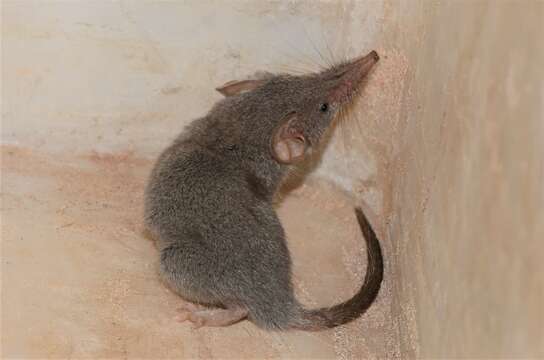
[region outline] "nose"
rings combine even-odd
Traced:
[[[369,72],[372,67],[378,62],[380,58],[377,52],[373,50],[371,52],[364,56],[354,59],[351,64],[350,67],[355,68],[359,68],[359,69],[363,74],[363,75]]]

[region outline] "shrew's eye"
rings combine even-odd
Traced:
[[[328,111],[329,109],[329,104],[327,103],[323,103],[322,105],[321,103],[319,110],[324,113]]]

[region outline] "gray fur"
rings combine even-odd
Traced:
[[[282,226],[272,205],[272,200],[290,165],[278,163],[271,155],[271,136],[286,116],[294,112],[298,114],[297,126],[301,129],[311,148],[317,145],[340,107],[347,103],[360,84],[355,85],[348,95],[340,98],[331,95],[341,84],[348,62],[320,73],[303,76],[294,76],[285,74],[267,75],[265,82],[256,89],[223,99],[217,103],[205,117],[194,120],[160,156],[151,174],[145,197],[145,223],[158,241],[161,263],[160,270],[162,278],[185,300],[213,306],[246,308],[249,313],[248,318],[258,326],[267,329],[310,328],[323,326],[322,321],[303,308],[294,297],[291,276],[291,261]],[[324,113],[319,110],[321,103],[330,103],[330,111]]]

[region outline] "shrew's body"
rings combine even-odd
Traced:
[[[289,167],[302,160],[309,151],[318,144],[339,109],[347,105],[358,89],[362,80],[377,61],[378,55],[374,53],[316,74],[303,76],[267,75],[259,79],[228,83],[218,90],[226,96],[205,117],[195,120],[158,159],[146,191],[146,224],[159,242],[162,278],[188,303],[182,309],[181,320],[190,320],[198,326],[225,326],[246,318],[265,329],[295,329],[317,330],[335,326],[355,319],[369,307],[377,295],[383,277],[383,264],[378,240],[363,213],[356,208],[357,218],[367,242],[368,268],[364,283],[358,293],[350,300],[330,308],[307,310],[294,298],[291,276],[291,261],[283,229],[272,204],[272,199]]]

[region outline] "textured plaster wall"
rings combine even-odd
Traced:
[[[331,1],[269,2],[261,1],[115,2],[97,1],[75,2],[3,1],[2,11],[2,144],[31,148],[49,154],[122,153],[152,159],[188,121],[203,114],[220,96],[212,90],[221,83],[262,70],[299,72],[316,69],[319,65],[376,49],[382,57],[350,119],[339,126],[314,176],[336,183],[362,202],[383,240],[389,265],[386,273],[393,285],[392,307],[399,326],[400,351],[407,356],[444,357],[544,356],[543,269],[540,260],[544,235],[544,125],[542,21],[544,14],[543,2],[473,1]]]
[[[541,260],[544,249],[544,49],[541,42],[544,32],[544,3],[526,1],[512,2],[398,2],[389,7],[385,26],[377,43],[386,48],[396,48],[406,58],[407,72],[403,82],[395,82],[402,90],[396,118],[375,119],[371,126],[384,149],[371,150],[378,160],[385,156],[386,181],[378,182],[384,193],[382,220],[394,248],[398,308],[409,326],[400,340],[405,342],[404,352],[426,357],[544,357],[544,268]],[[378,83],[372,90],[381,91]]]

